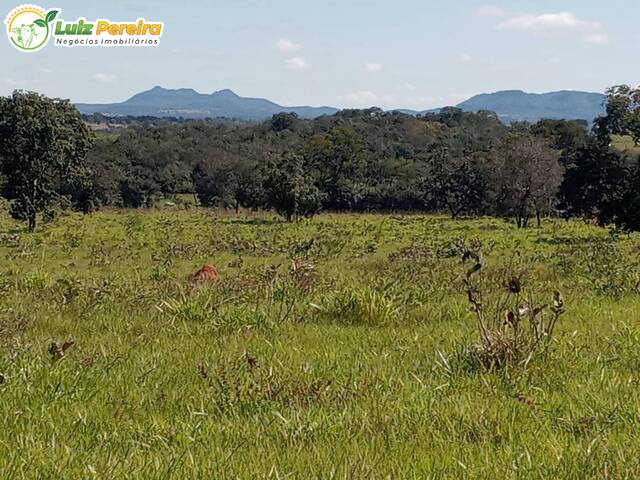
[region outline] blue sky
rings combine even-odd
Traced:
[[[33,2],[45,8],[61,7],[64,20],[106,18],[117,22],[140,18],[165,21],[165,30],[160,48],[63,48],[50,45],[36,54],[21,54],[0,38],[0,94],[7,94],[18,87],[81,102],[119,102],[140,91],[159,85],[169,88],[190,87],[206,94],[227,87],[244,96],[261,96],[286,105],[312,104],[343,107],[428,108],[456,103],[474,94],[512,88],[538,92],[564,89],[602,91],[609,85],[640,82],[640,64],[637,60],[640,32],[636,25],[640,15],[640,2],[633,0],[476,1],[470,0],[217,0],[211,1],[141,0],[57,0],[53,3]],[[3,2],[2,20],[18,3]]]

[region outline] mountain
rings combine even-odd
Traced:
[[[135,95],[124,102],[111,104],[75,104],[79,111],[85,114],[99,113],[111,116],[141,116],[199,118],[213,118],[220,117],[231,118],[248,121],[261,121],[269,118],[276,113],[289,112],[297,113],[300,118],[314,118],[324,115],[332,115],[339,110],[331,107],[315,107],[305,106],[285,107],[265,99],[240,97],[231,90],[223,90],[209,94],[201,94],[192,89],[167,89],[157,86],[152,89]]]
[[[606,98],[604,94],[575,91],[562,91],[540,94],[527,93],[517,90],[501,91],[494,93],[477,95],[457,105],[462,110],[474,112],[485,110],[496,112],[505,123],[510,123],[514,121],[529,121],[534,122],[541,119],[558,119],[575,120],[579,119],[592,122],[596,117],[605,114],[605,102]]]
[[[263,121],[277,113],[292,112],[303,118],[314,118],[324,115],[332,115],[340,110],[332,107],[320,107],[300,106],[288,107],[279,105],[266,99],[242,97],[227,89],[208,94],[201,94],[192,89],[166,89],[159,86],[135,95],[124,102],[111,104],[75,104],[82,114],[100,113],[111,116],[126,116],[181,117],[190,119],[223,117],[249,121]],[[563,91],[540,94],[532,94],[516,90],[477,95],[457,105],[462,110],[473,112],[483,110],[494,111],[507,124],[517,121],[529,121],[534,122],[541,119],[565,119],[570,120],[581,119],[590,122],[605,112],[605,96],[601,94],[575,91]],[[420,112],[408,109],[399,109],[395,111],[413,115],[439,112],[437,109]]]

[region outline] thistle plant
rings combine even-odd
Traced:
[[[481,342],[472,352],[472,357],[486,369],[491,370],[528,363],[535,354],[546,352],[560,317],[565,312],[563,297],[559,291],[554,291],[550,303],[537,303],[532,293],[524,288],[523,275],[511,273],[500,286],[500,293],[493,295],[487,293],[488,288],[483,278],[484,267],[480,255],[466,250],[463,256],[463,266],[473,265],[469,268],[465,268],[463,283],[468,302],[475,318]]]

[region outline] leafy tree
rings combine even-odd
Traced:
[[[640,87],[634,88],[624,85],[610,87],[607,91],[606,116],[596,119],[596,130],[601,136],[620,135],[629,135],[634,141],[636,145],[640,145]]]
[[[427,204],[431,201],[433,206],[437,209],[446,209],[454,219],[463,214],[481,212],[487,196],[487,181],[485,173],[478,161],[461,154],[452,153],[449,147],[442,143],[435,146],[430,161],[430,169],[424,190],[428,197]]]
[[[126,208],[132,208],[151,207],[158,196],[159,191],[153,179],[143,173],[138,173],[121,181],[119,185],[119,192],[122,206]]]
[[[344,127],[334,127],[327,133],[314,136],[307,143],[303,150],[305,162],[313,171],[320,189],[326,196],[326,206],[330,209],[352,209],[357,208],[366,188],[364,173],[367,163],[367,159],[362,139],[352,128]]]
[[[561,187],[561,196],[567,215],[578,215],[596,219],[600,225],[614,224],[621,229],[631,231],[640,230],[640,164],[638,159],[627,158],[613,148],[612,135],[619,135],[631,137],[636,145],[640,145],[640,88],[632,88],[626,85],[618,85],[607,90],[606,115],[595,120],[594,130],[595,134],[586,147],[578,150],[567,166],[567,171]]]
[[[275,210],[290,222],[293,220],[297,221],[302,217],[311,217],[321,210],[324,196],[315,185],[312,177],[304,170],[304,158],[298,155],[287,153],[275,161],[269,162],[263,175],[264,180],[265,206]]]
[[[295,113],[284,112],[273,115],[271,121],[271,129],[276,132],[280,132],[286,130],[293,130],[295,126],[298,122],[299,116]]]
[[[636,160],[634,164],[629,167],[626,185],[620,207],[617,211],[614,220],[617,226],[626,231],[640,231],[640,160]]]
[[[221,206],[225,208],[233,208],[239,213],[241,207],[256,208],[261,204],[263,195],[261,185],[260,171],[257,165],[252,161],[219,151],[211,153],[207,160],[196,165],[191,175],[196,194],[201,204],[206,207]]]
[[[243,162],[235,169],[229,172],[227,178],[227,185],[226,192],[227,204],[231,205],[238,214],[241,207],[256,209],[263,204],[264,192],[262,186],[262,180],[257,165]]]
[[[562,152],[561,157],[561,164],[566,165],[578,150],[585,147],[589,139],[588,125],[586,121],[578,120],[567,121],[565,120],[542,120],[531,127],[531,133],[541,138],[546,139],[553,148]]]
[[[193,170],[191,176],[199,203],[205,207],[211,207],[216,205],[222,195],[222,187],[217,177],[207,170],[206,166],[202,164],[198,164]]]
[[[564,209],[567,216],[580,216],[588,218],[596,218],[601,226],[611,223],[615,219],[625,193],[627,178],[629,172],[621,155],[610,148],[607,142],[600,141],[593,139],[588,145],[578,151],[567,167],[560,189],[561,205]]]
[[[6,178],[4,193],[12,202],[11,213],[14,218],[27,221],[29,231],[35,230],[37,213],[52,214],[52,205],[60,198],[56,188],[68,177],[84,167],[86,155],[92,144],[92,136],[75,107],[65,100],[51,99],[35,93],[16,92],[10,97],[0,97],[0,169]]]
[[[74,210],[80,211],[85,214],[89,214],[101,205],[100,191],[94,179],[94,174],[87,166],[79,169],[58,189],[59,193],[69,198],[71,206]]]

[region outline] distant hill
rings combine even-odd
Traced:
[[[522,91],[515,90],[511,91],[502,91],[494,93],[477,95],[457,105],[457,107],[467,111],[476,112],[482,110],[494,111],[506,124],[515,121],[529,121],[533,122],[543,119],[558,119],[575,120],[579,119],[592,122],[596,117],[605,114],[605,102],[606,98],[604,94],[575,91],[562,91],[540,94],[526,93]]]
[[[173,117],[189,119],[214,118],[227,118],[248,121],[263,121],[277,113],[292,112],[303,118],[315,118],[336,113],[340,110],[332,107],[282,106],[265,99],[242,97],[227,89],[208,94],[201,94],[192,89],[166,89],[159,86],[135,95],[124,102],[111,104],[75,104],[81,113],[88,114],[100,113],[109,116],[130,116]],[[563,91],[540,94],[533,94],[514,90],[477,95],[457,105],[462,110],[473,112],[484,110],[496,112],[501,120],[507,124],[517,121],[537,121],[541,119],[563,119],[572,120],[581,119],[590,122],[605,111],[604,105],[605,99],[604,94],[574,91]],[[413,115],[438,112],[439,108],[420,112],[409,109],[399,109],[395,111]]]
[[[332,115],[339,110],[331,107],[320,107],[298,106],[291,107],[281,106],[266,99],[241,97],[230,90],[223,90],[209,94],[201,94],[192,89],[167,89],[157,86],[150,90],[135,95],[122,103],[106,104],[75,104],[80,112],[86,114],[100,113],[111,116],[121,116],[125,115],[136,116],[199,118],[215,118],[220,117],[251,121],[262,121],[277,113],[288,112],[296,113],[300,118],[314,118],[324,115]]]

